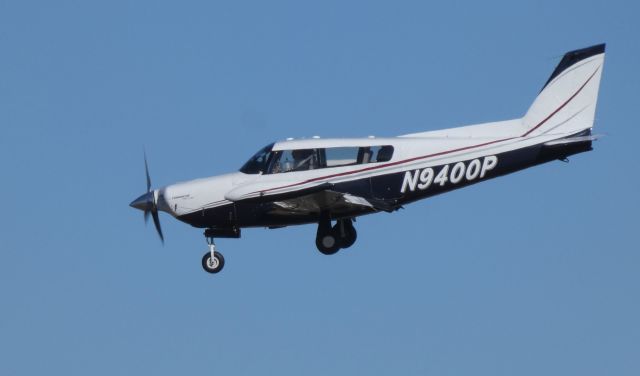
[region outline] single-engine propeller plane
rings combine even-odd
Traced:
[[[392,212],[409,203],[554,160],[566,160],[568,156],[592,150],[592,142],[598,137],[592,134],[597,99],[604,60],[605,44],[601,44],[566,53],[545,84],[524,116],[517,119],[382,138],[377,137],[324,139],[317,137],[276,142],[262,148],[242,166],[238,172],[173,184],[157,189],[152,189],[145,155],[147,191],[129,205],[144,211],[146,220],[151,213],[158,235],[163,240],[158,211],[163,211],[192,226],[205,229],[204,234],[210,248],[202,259],[203,268],[210,273],[218,273],[224,267],[224,258],[216,249],[214,238],[240,238],[241,228],[254,227],[274,228],[313,223],[317,224],[316,246],[321,253],[329,255],[353,245],[357,236],[354,222],[356,217],[377,212]]]

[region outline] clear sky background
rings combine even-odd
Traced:
[[[0,1],[0,322],[0,375],[264,375],[636,375],[640,374],[639,134],[640,7],[636,1],[407,1],[264,1],[246,2]],[[213,277],[201,269],[200,260],[207,248],[201,231],[160,213],[167,244],[162,246],[150,222],[145,228],[142,213],[127,204],[146,190],[142,152],[146,146],[154,186],[233,171],[264,144],[287,137],[392,135],[519,117],[524,113],[565,51],[608,42],[595,130],[606,135],[590,153],[573,156],[569,164],[555,162],[410,205],[403,211],[359,218],[357,245],[328,258],[314,248],[315,226],[244,230],[242,239],[218,241],[228,263],[222,273]]]

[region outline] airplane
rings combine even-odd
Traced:
[[[152,190],[146,155],[144,159],[147,185],[147,191],[129,205],[143,211],[145,220],[151,215],[159,237],[164,242],[158,211],[164,211],[179,220],[197,228],[202,228],[209,248],[201,260],[204,270],[210,273],[219,273],[225,265],[224,256],[216,249],[215,238],[240,238],[242,228],[263,227],[272,229],[294,225],[317,224],[316,245],[321,254],[330,255],[355,244],[357,234],[354,224],[356,217],[379,212],[394,212],[409,203],[555,160],[567,161],[568,156],[592,150],[592,142],[600,136],[592,134],[598,93],[604,63],[605,43],[566,53],[548,79],[524,116],[516,119],[390,137],[289,139],[272,143],[262,148],[236,172],[173,184]]]

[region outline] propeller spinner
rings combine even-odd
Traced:
[[[144,211],[145,224],[148,222],[149,213],[152,216],[155,227],[162,242],[164,243],[164,239],[159,219],[158,210],[158,197],[159,193],[158,190],[151,190],[151,182],[146,155],[145,153],[144,157],[147,188],[147,192],[130,203],[130,206]]]

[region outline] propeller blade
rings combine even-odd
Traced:
[[[163,244],[164,244],[164,239],[159,219],[158,212],[156,208],[155,207],[152,211],[152,216],[154,223],[155,226],[159,236]]]
[[[149,173],[148,164],[147,162],[146,151],[144,151],[144,156],[145,168],[147,187],[147,191],[148,193],[151,189],[151,181]]]
[[[151,215],[157,232],[163,244],[164,244],[164,238],[159,220],[158,207],[157,205],[160,194],[159,190],[151,190],[151,181],[149,172],[147,159],[145,150],[144,155],[144,160],[147,188],[147,192],[130,203],[130,206],[143,211],[145,223],[148,223],[149,214]]]

